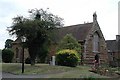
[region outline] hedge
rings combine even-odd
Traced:
[[[56,61],[58,65],[64,66],[68,66],[73,67],[77,66],[77,65],[80,60],[79,56],[78,55],[77,51],[68,49],[63,49],[65,50],[61,50],[56,53]]]
[[[8,63],[12,62],[12,60],[14,56],[14,52],[10,49],[3,49],[2,52],[2,61],[6,63]]]

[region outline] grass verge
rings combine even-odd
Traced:
[[[30,64],[25,64],[25,70],[24,74],[33,74],[48,75],[45,77],[50,78],[90,78],[88,77],[93,78],[107,78],[109,77],[99,75],[91,72],[89,72],[90,67],[86,66],[69,67],[61,66],[51,66],[47,64],[37,64],[34,66],[28,65]],[[16,74],[21,74],[21,64],[19,63],[3,63],[2,66],[2,71],[11,73]]]

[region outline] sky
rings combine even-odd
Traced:
[[[119,0],[0,0],[0,49],[3,49],[5,44],[6,39],[11,39],[15,40],[16,39],[15,36],[10,36],[7,30],[6,29],[12,25],[12,18],[16,17],[17,15],[21,16],[20,15],[25,17],[29,16],[28,11],[28,10],[38,8],[36,9],[41,9],[42,7],[45,11],[48,7],[50,12],[63,18],[64,20],[64,25],[66,26],[71,25],[82,24],[85,22],[92,22],[93,20],[93,13],[96,12],[97,16],[97,20],[99,24],[103,34],[106,40],[112,40],[116,38],[116,35],[118,35],[118,4]]]

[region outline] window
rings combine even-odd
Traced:
[[[93,37],[93,52],[98,52],[99,51],[99,47],[100,43],[99,42],[99,38],[98,33],[95,33]]]

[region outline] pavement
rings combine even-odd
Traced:
[[[28,80],[26,79],[31,80],[35,79],[46,78],[47,76],[47,75],[33,74],[22,74],[18,75],[10,73],[4,72],[2,72],[2,80]],[[0,73],[1,73],[1,72],[0,71]]]

